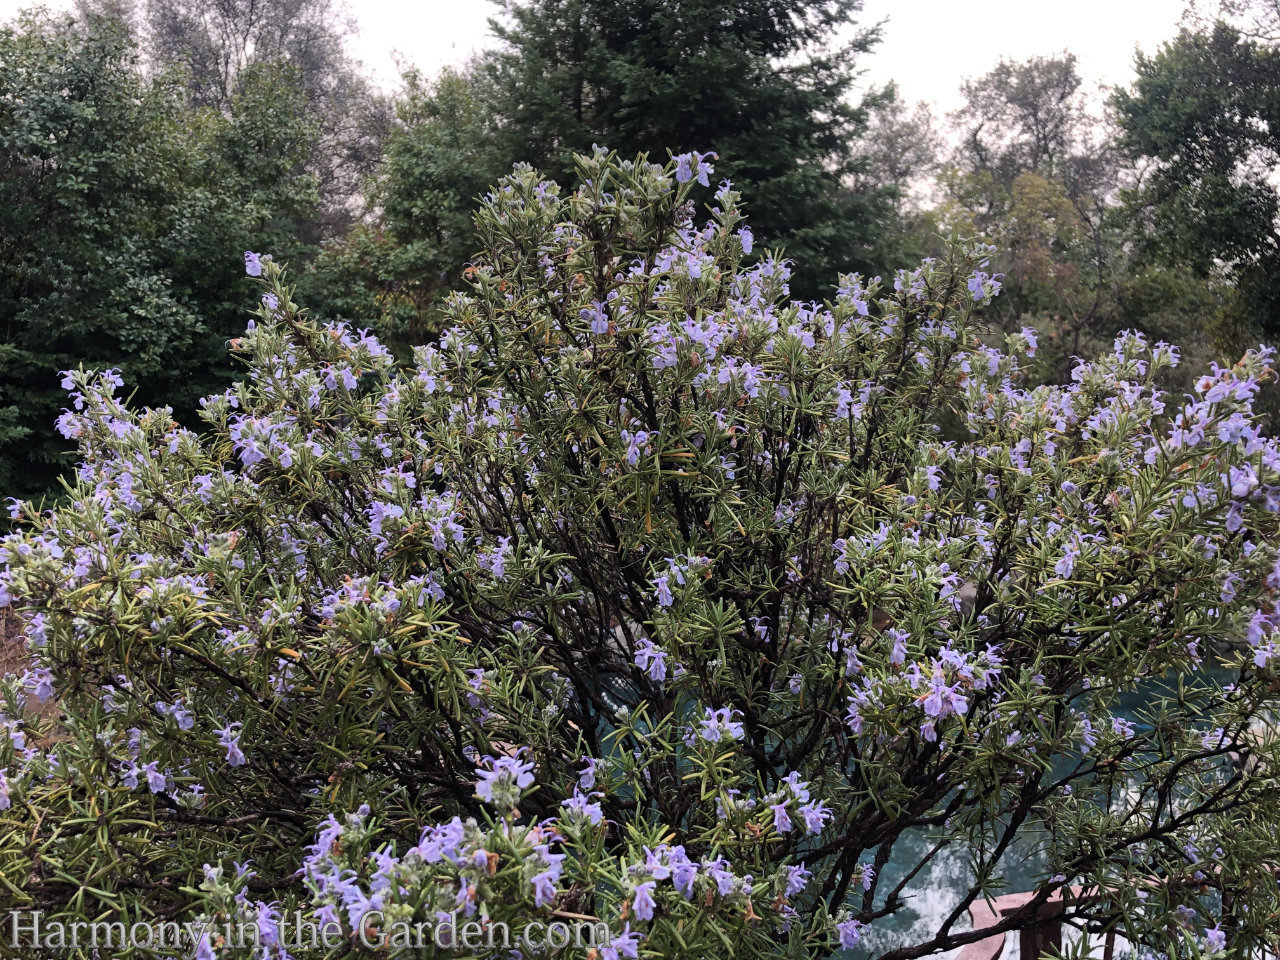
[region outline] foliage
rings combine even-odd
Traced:
[[[322,296],[331,317],[371,323],[401,353],[436,336],[444,297],[460,282],[463,267],[474,252],[473,209],[490,185],[511,169],[495,144],[495,124],[478,88],[474,69],[459,72],[445,70],[431,82],[412,72],[405,75],[405,87],[396,104],[397,123],[388,135],[379,178],[371,184],[373,205],[380,211],[376,226],[357,229],[340,241],[326,245],[302,283],[304,294]]]
[[[940,178],[945,197],[938,212],[945,229],[990,240],[1000,251],[995,261],[1005,286],[991,316],[1007,331],[1029,325],[1039,331],[1042,348],[1038,375],[1051,382],[1067,377],[1076,357],[1101,349],[1123,329],[1141,329],[1157,338],[1177,340],[1197,359],[1216,355],[1204,334],[1204,319],[1216,307],[1213,293],[1166,261],[1154,261],[1135,247],[1135,225],[1130,210],[1119,202],[1120,191],[1136,177],[1116,150],[1105,121],[1092,117],[1073,54],[1001,63],[987,75],[965,84],[966,105],[955,117],[962,141]],[[1191,386],[1185,376],[1166,370],[1164,386],[1184,390]]]
[[[164,76],[146,82],[138,74],[132,42],[108,20],[81,22],[32,14],[0,32],[0,363],[0,492],[25,496],[49,489],[66,464],[66,442],[53,436],[52,424],[64,402],[57,371],[82,363],[117,366],[137,387],[143,403],[166,399],[182,411],[231,380],[224,340],[242,326],[243,297],[234,292],[246,236],[267,237],[285,253],[296,250],[296,222],[315,208],[314,182],[302,172],[305,126],[295,122],[296,88],[286,73],[262,67],[247,74],[229,116],[187,109],[180,90]]]
[[[895,960],[955,947],[979,937],[956,922],[967,905],[1000,889],[1012,859],[1033,864],[1038,894],[1019,928],[1052,893],[1079,883],[1100,893],[1068,904],[1065,915],[1176,956],[1277,945],[1277,744],[1253,744],[1249,725],[1278,704],[1280,446],[1251,423],[1250,404],[1272,356],[1264,351],[1202,377],[1189,397],[1161,396],[1152,379],[1178,352],[1129,333],[1064,386],[1024,387],[1022,363],[1037,347],[1029,331],[1009,336],[1007,353],[982,344],[980,315],[999,288],[979,246],[898,274],[890,288],[847,274],[827,304],[788,301],[786,263],[755,259],[734,188],[722,183],[708,224],[695,226],[691,198],[706,161],[684,154],[665,167],[583,156],[571,194],[522,167],[488,196],[476,219],[481,250],[469,291],[449,300],[446,332],[401,373],[373,337],[306,320],[278,264],[250,253],[264,301],[234,350],[248,362],[245,380],[205,404],[206,436],[177,427],[164,407],[136,412],[119,400],[114,373],[70,372],[73,407],[59,423],[84,457],[73,503],[50,513],[17,506],[18,531],[3,541],[0,600],[21,607],[37,667],[4,685],[8,736],[0,741],[0,872],[16,901],[71,918],[246,919],[275,957],[280,918],[299,908],[343,930],[332,956],[417,954],[377,940],[398,921],[431,923],[454,910],[493,922],[572,915],[601,918],[613,931],[598,957],[821,957],[853,945]],[[915,870],[950,849],[965,857],[970,876],[954,915],[919,943],[876,939],[922,883]],[[55,744],[18,718],[23,696],[60,698],[64,734]],[[1148,701],[1136,723],[1116,714],[1117,697],[1141,687]],[[950,414],[971,433],[963,443],[939,440],[935,423]],[[248,955],[207,935],[198,957]]]
[[[937,173],[940,166],[939,144],[941,132],[928,105],[919,103],[910,108],[902,99],[895,85],[890,84],[873,103],[868,104],[868,118],[865,137],[853,147],[861,163],[856,175],[863,190],[883,189],[891,193],[897,202],[899,215],[918,206],[918,198],[912,196],[912,190]]]
[[[1081,84],[1074,55],[1065,51],[1061,56],[1031,58],[1021,63],[1002,59],[989,73],[974,81],[965,81],[962,91],[966,101],[961,120],[966,122],[964,149],[970,153],[979,168],[992,170],[997,179],[1007,183],[1024,171],[1059,172],[1079,150],[1085,114],[1079,93]]]
[[[1117,93],[1114,101],[1123,133],[1121,145],[1134,159],[1152,161],[1152,168],[1130,201],[1139,236],[1161,261],[1187,266],[1196,276],[1215,282],[1223,300],[1216,331],[1218,340],[1233,347],[1260,334],[1273,339],[1280,331],[1280,250],[1276,230],[1280,199],[1272,174],[1280,157],[1276,90],[1280,87],[1280,46],[1245,34],[1230,23],[1219,21],[1183,32],[1152,56],[1139,56],[1134,89]]]
[[[443,276],[440,295],[457,286],[474,247],[469,222],[477,196],[516,162],[526,162],[569,184],[575,174],[573,156],[603,142],[627,154],[645,152],[655,161],[692,149],[715,152],[720,171],[751,191],[753,225],[806,267],[796,290],[815,296],[829,277],[842,270],[882,271],[900,258],[893,234],[895,189],[857,179],[868,162],[853,150],[866,126],[866,111],[853,98],[857,58],[876,42],[876,31],[861,31],[839,46],[828,41],[860,9],[860,0],[743,0],[735,3],[590,0],[502,2],[503,17],[492,24],[503,48],[484,55],[458,75],[446,73],[429,85],[412,76],[401,110],[401,130],[391,138],[381,194],[388,203],[382,228],[400,244],[416,244],[405,256],[429,287]],[[367,277],[356,276],[352,286],[368,285]]]
[[[341,234],[360,210],[362,181],[375,171],[390,118],[390,108],[345,52],[345,43],[355,30],[339,0],[145,0],[145,47],[151,61],[163,67],[180,69],[185,78],[189,98],[194,105],[227,112],[243,87],[246,73],[268,67],[289,69],[298,79],[302,94],[301,113],[310,122],[293,127],[294,134],[307,130],[314,139],[306,152],[324,201],[322,218],[311,225],[311,240]]]

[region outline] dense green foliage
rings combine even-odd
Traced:
[[[245,246],[266,240],[288,254],[296,249],[295,224],[316,209],[315,179],[305,173],[307,128],[296,123],[297,88],[287,71],[265,65],[245,75],[227,114],[190,110],[179,86],[163,75],[145,81],[135,69],[136,49],[114,23],[32,16],[0,31],[0,169],[0,428],[0,489],[8,496],[47,491],[66,466],[66,443],[50,429],[63,405],[59,371],[82,364],[119,367],[145,402],[167,401],[189,413],[198,398],[228,380],[233,369],[225,360],[225,339],[242,325],[247,292],[240,281]]]
[[[572,156],[602,143],[626,155],[644,152],[656,161],[687,150],[715,153],[716,177],[727,177],[751,192],[753,226],[805,267],[793,282],[800,294],[817,295],[828,276],[845,269],[881,273],[904,258],[895,226],[896,187],[856,176],[868,165],[856,149],[866,128],[866,109],[852,100],[857,63],[877,38],[874,32],[860,32],[837,46],[827,41],[856,15],[861,0],[786,0],[782,2],[616,2],[612,0],[538,0],[506,3],[494,29],[502,45],[462,70],[426,83],[411,76],[375,192],[382,203],[383,259],[360,270],[347,251],[331,251],[325,279],[365,311],[340,314],[353,319],[372,316],[367,307],[377,306],[390,329],[433,327],[431,308],[458,280],[475,244],[469,225],[472,208],[483,189],[523,161],[569,184],[574,174]],[[349,275],[339,269],[345,261],[357,270]]]
[[[1220,358],[1275,334],[1277,258],[1274,117],[1280,20],[1266,3],[1236,0],[1195,21],[1161,51],[1138,59],[1138,82],[1112,99],[1116,128],[1090,98],[1071,54],[1007,62],[965,83],[966,107],[943,123],[899,100],[891,87],[856,99],[854,73],[879,34],[855,27],[857,0],[746,0],[736,4],[539,0],[505,2],[495,26],[498,45],[461,68],[429,77],[410,71],[392,106],[362,78],[343,47],[352,27],[335,0],[151,0],[83,0],[79,22],[26,19],[5,32],[3,190],[0,346],[8,374],[0,388],[0,493],[53,489],[64,445],[52,435],[57,372],[79,360],[136,371],[142,398],[167,396],[186,422],[191,399],[230,376],[222,345],[247,303],[229,280],[244,247],[267,245],[296,264],[301,295],[318,316],[374,326],[401,358],[439,334],[444,299],[461,284],[476,247],[471,211],[490,185],[522,161],[571,184],[571,153],[600,144],[661,160],[671,151],[713,152],[715,173],[751,192],[753,228],[802,266],[791,283],[798,295],[820,296],[825,278],[848,268],[880,276],[960,235],[992,242],[1005,293],[988,318],[1003,333],[1030,326],[1041,334],[1035,375],[1051,380],[1128,328],[1180,343],[1189,358]],[[1186,375],[1170,370],[1165,386],[1185,391]]]
[[[876,40],[875,32],[858,33],[836,46],[831,39],[847,28],[861,7],[861,0],[742,0],[730,3],[706,0],[672,4],[656,0],[510,0],[502,5],[508,19],[496,30],[505,47],[484,63],[496,115],[506,121],[498,130],[504,152],[564,181],[572,174],[571,156],[600,142],[627,155],[643,152],[660,161],[667,152],[708,151],[718,153],[717,173],[750,192],[753,228],[786,250],[804,269],[793,281],[802,296],[822,290],[834,271],[887,269],[885,252],[877,248],[891,209],[877,190],[853,191],[848,179],[857,167],[853,149],[865,126],[865,112],[851,98],[860,58]]]
[[[1217,313],[1219,339],[1231,345],[1280,336],[1280,236],[1277,232],[1280,198],[1274,172],[1280,160],[1280,46],[1246,35],[1230,23],[1215,22],[1196,32],[1186,31],[1152,56],[1138,56],[1135,87],[1117,94],[1116,105],[1123,132],[1121,145],[1132,157],[1154,161],[1131,207],[1141,214],[1135,238],[1149,246],[1161,262],[1187,266],[1198,277],[1213,281],[1223,305]]]
[[[442,299],[461,282],[463,268],[475,251],[473,208],[494,181],[510,169],[513,159],[504,156],[495,138],[496,121],[477,88],[475,73],[446,71],[430,82],[411,72],[396,106],[397,122],[388,136],[380,176],[370,184],[371,202],[380,210],[376,224],[357,228],[341,242],[327,246],[302,284],[305,295],[327,303],[331,315],[373,323],[403,356],[413,344],[425,342],[437,333]]]

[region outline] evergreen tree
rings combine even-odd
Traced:
[[[857,165],[852,148],[866,124],[865,108],[852,99],[856,60],[877,41],[876,30],[863,30],[839,45],[828,42],[858,13],[862,0],[696,0],[678,5],[656,0],[504,0],[505,21],[494,25],[506,47],[486,63],[505,154],[562,178],[572,177],[572,155],[600,142],[625,155],[644,152],[659,161],[668,151],[707,150],[717,154],[716,174],[750,189],[754,229],[780,243],[807,270],[796,286],[817,293],[835,271],[883,269],[876,241],[892,212],[881,192],[863,193],[849,186]]]
[[[1259,337],[1280,338],[1280,197],[1273,175],[1280,158],[1280,52],[1274,27],[1280,23],[1273,4],[1233,4],[1223,12],[1243,16],[1247,7],[1261,17],[1270,6],[1273,29],[1268,34],[1264,21],[1202,23],[1185,31],[1150,57],[1137,57],[1138,78],[1131,90],[1119,92],[1114,100],[1123,132],[1121,144],[1134,160],[1152,164],[1142,188],[1131,197],[1132,217],[1147,248],[1157,259],[1189,269],[1193,276],[1210,282],[1220,297],[1216,334],[1225,349]]]
[[[735,3],[596,0],[506,0],[502,19],[491,24],[504,45],[454,77],[411,90],[388,153],[388,175],[383,184],[384,226],[399,244],[423,244],[413,261],[429,260],[448,286],[456,285],[473,246],[468,220],[483,186],[523,161],[551,176],[573,181],[572,156],[601,143],[628,157],[644,152],[656,161],[686,150],[714,153],[714,174],[751,190],[753,227],[806,267],[792,285],[798,294],[816,296],[829,292],[829,279],[844,271],[881,272],[900,258],[881,239],[892,234],[897,186],[876,184],[858,175],[870,162],[854,148],[867,125],[867,106],[852,97],[856,59],[877,41],[877,30],[861,30],[842,43],[829,43],[858,13],[862,0],[739,0]],[[331,278],[339,289],[379,291],[375,299],[395,303],[408,277],[383,285],[367,263],[351,263],[356,274]],[[354,259],[338,250],[329,263]]]
[[[226,360],[225,341],[243,328],[248,294],[236,280],[246,246],[264,240],[297,254],[297,222],[312,215],[317,201],[314,178],[304,171],[309,133],[298,125],[299,86],[291,72],[261,65],[243,74],[227,111],[190,110],[182,87],[164,75],[147,81],[137,69],[135,45],[117,19],[92,17],[87,20],[31,15],[0,31],[0,370],[0,497],[33,495],[54,488],[71,442],[55,433],[54,421],[67,402],[58,371],[78,366],[115,367],[137,387],[139,402],[170,402],[180,416],[194,411],[197,398],[230,382],[234,367]]]

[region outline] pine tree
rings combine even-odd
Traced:
[[[728,177],[753,197],[752,220],[757,236],[806,266],[795,285],[799,293],[828,292],[826,282],[839,271],[879,271],[887,265],[877,243],[892,215],[889,191],[855,186],[852,180],[861,163],[853,149],[866,124],[866,106],[853,98],[856,61],[879,39],[875,29],[861,29],[844,42],[832,43],[860,10],[862,0],[698,0],[677,4],[653,0],[505,0],[502,19],[492,25],[505,46],[478,66],[506,164],[527,160],[549,176],[572,180],[572,156],[599,143],[628,156],[644,151],[655,161],[665,161],[668,150],[714,152],[716,177]]]

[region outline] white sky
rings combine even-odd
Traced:
[[[858,21],[864,26],[887,18],[880,45],[862,63],[865,83],[878,85],[895,79],[907,101],[927,100],[947,111],[959,105],[959,89],[962,78],[982,76],[1002,58],[1019,59],[1069,50],[1077,55],[1081,74],[1090,89],[1099,83],[1119,85],[1130,81],[1135,47],[1150,52],[1175,35],[1185,0],[891,0],[867,0]],[[360,31],[352,50],[384,84],[394,84],[393,50],[428,74],[462,60],[489,42],[487,21],[497,8],[483,0],[351,0]]]
[[[1100,83],[1119,85],[1131,80],[1134,48],[1150,51],[1175,34],[1185,0],[867,0],[859,21],[865,25],[888,17],[878,49],[862,61],[867,85],[896,79],[906,100],[928,100],[945,111],[957,107],[961,79],[983,75],[1002,57],[1015,60],[1069,50],[1078,56],[1080,72],[1089,89]],[[348,0],[360,31],[351,51],[383,86],[394,87],[397,78],[396,57],[429,75],[446,65],[458,63],[489,42],[487,21],[497,8],[484,0]],[[30,3],[24,0],[0,0],[0,20],[7,20]],[[71,0],[45,0],[53,9],[69,8]]]

